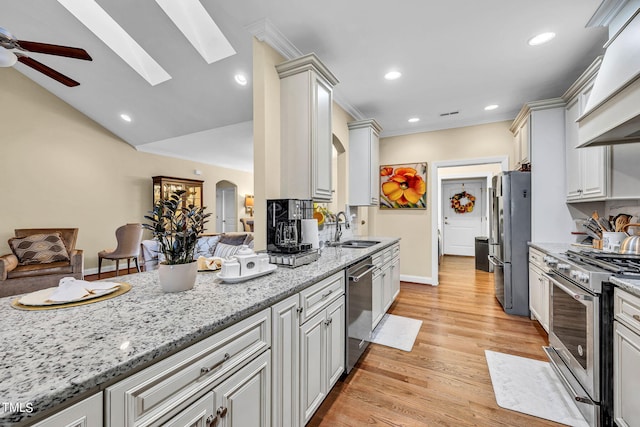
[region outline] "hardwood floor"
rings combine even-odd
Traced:
[[[542,360],[547,360],[541,347],[547,344],[546,332],[537,323],[529,318],[504,314],[493,294],[493,274],[475,270],[474,258],[445,256],[441,265],[440,285],[436,287],[402,282],[399,296],[389,313],[423,320],[422,326],[412,351],[406,352],[372,343],[359,363],[349,376],[339,381],[308,425],[313,426],[355,426],[370,425],[393,426],[555,426],[560,424],[500,408],[496,403],[484,353],[485,349]]]

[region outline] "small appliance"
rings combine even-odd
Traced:
[[[311,244],[306,243],[302,243],[302,220],[313,218],[313,202],[310,200],[288,199],[269,199],[267,202],[267,251],[279,253],[299,253],[311,249]]]

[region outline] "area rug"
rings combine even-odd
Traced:
[[[485,350],[485,354],[497,403],[500,407],[576,427],[588,427],[588,425],[578,410],[575,404],[548,362],[541,361]]]
[[[400,316],[385,314],[373,332],[373,336],[371,342],[409,352],[411,351],[416,338],[423,321]]]

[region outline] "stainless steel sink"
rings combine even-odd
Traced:
[[[367,248],[375,245],[381,242],[377,241],[365,240],[349,240],[347,241],[342,242],[339,244],[341,247],[350,248]]]

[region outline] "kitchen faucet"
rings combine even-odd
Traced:
[[[334,241],[339,243],[342,233],[341,228],[339,220],[340,215],[342,215],[344,219],[345,223],[345,228],[348,229],[350,228],[350,224],[345,213],[345,212],[342,211],[337,214],[335,218],[336,220],[336,229]]]

